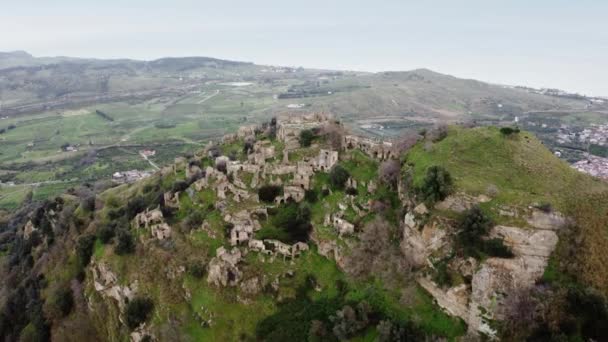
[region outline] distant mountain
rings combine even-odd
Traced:
[[[504,119],[513,120],[515,116],[532,111],[571,111],[606,110],[606,103],[582,96],[564,96],[560,93],[532,91],[528,88],[496,85],[442,74],[426,69],[398,72],[364,73],[342,72],[262,66],[251,63],[225,60],[206,57],[171,57],[148,61],[121,59],[110,60],[61,57],[34,57],[25,51],[0,53],[0,98],[3,114],[29,113],[46,109],[131,99],[140,99],[182,92],[210,82],[245,81],[263,84],[281,100],[303,102],[308,110],[328,111],[347,119],[362,120],[373,118],[399,117],[452,120],[489,120]],[[285,110],[285,101],[279,101],[268,109],[275,111]]]

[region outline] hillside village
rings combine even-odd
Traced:
[[[544,276],[561,233],[571,220],[549,204],[527,200],[514,201],[512,191],[524,197],[516,183],[497,186],[484,180],[482,192],[452,185],[466,177],[456,171],[452,177],[442,167],[427,165],[424,158],[449,148],[465,146],[450,141],[462,136],[503,145],[543,147],[524,133],[510,132],[510,137],[495,128],[464,129],[440,127],[392,141],[381,141],[349,134],[340,122],[321,112],[300,116],[283,116],[262,125],[244,126],[195,153],[176,158],[174,163],[139,181],[111,188],[81,205],[75,215],[90,228],[77,240],[76,251],[88,247],[90,263],[84,262],[84,294],[90,308],[109,310],[110,321],[91,323],[111,327],[114,339],[129,334],[131,341],[164,340],[161,322],[174,314],[173,305],[185,305],[189,313],[173,322],[190,327],[187,333],[217,339],[255,332],[258,339],[294,333],[283,326],[264,325],[272,315],[283,315],[281,303],[298,303],[300,287],[308,288],[313,296],[334,296],[348,286],[355,293],[372,278],[382,288],[414,289],[384,301],[393,302],[405,301],[409,303],[390,309],[375,306],[366,310],[368,294],[358,301],[356,308],[385,319],[374,323],[350,321],[354,330],[342,333],[334,324],[333,333],[337,339],[347,339],[370,329],[375,331],[412,311],[428,312],[411,329],[412,334],[456,337],[465,334],[495,338],[504,333],[499,322],[513,320],[510,303],[521,290],[533,288]],[[316,332],[307,320],[305,334],[326,334],[337,317],[317,316]],[[31,218],[18,234],[27,241],[42,233],[41,219]],[[340,317],[356,304],[340,300],[330,310]],[[133,318],[130,311],[135,302],[142,306],[143,317]],[[556,172],[570,169],[555,158]],[[467,238],[465,234],[469,228],[482,229]],[[53,223],[58,217],[54,211],[46,214]],[[150,320],[149,310],[156,310],[155,318]],[[263,304],[270,295],[272,307]],[[376,297],[385,290],[374,289]],[[549,151],[541,150],[550,158],[554,158]],[[244,321],[234,329],[234,321]]]
[[[312,188],[316,173],[327,173],[343,158],[349,158],[349,151],[358,150],[379,162],[396,158],[398,154],[390,143],[349,135],[342,135],[340,150],[312,146],[303,157],[299,140],[302,130],[319,130],[323,126],[331,123],[329,117],[319,114],[276,120],[276,137],[282,148],[268,140],[253,140],[260,127],[252,126],[241,127],[237,133],[224,136],[221,144],[231,144],[241,140],[253,142],[251,151],[244,160],[233,160],[225,155],[218,155],[217,145],[210,143],[202,154],[212,160],[212,164],[203,168],[190,164],[184,158],[178,158],[173,166],[162,169],[161,175],[177,174],[184,168],[186,178],[204,174],[185,192],[212,190],[217,200],[214,206],[230,229],[227,245],[219,247],[208,265],[207,282],[215,286],[235,286],[253,293],[261,282],[259,278],[246,279],[240,267],[243,256],[253,252],[273,258],[292,259],[311,249],[307,242],[299,241],[291,244],[274,239],[258,239],[255,234],[263,229],[261,221],[269,219],[268,209],[287,203],[299,203],[305,200],[306,192]],[[546,213],[540,210],[527,210],[521,213],[507,209],[502,213],[508,216],[523,215],[532,229],[498,225],[491,230],[490,236],[502,239],[514,252],[516,258],[491,258],[480,264],[473,258],[455,258],[450,261],[450,269],[472,280],[444,289],[429,276],[420,275],[417,280],[449,314],[459,317],[467,323],[471,331],[478,331],[491,336],[496,333],[489,322],[502,316],[495,303],[515,288],[530,286],[542,276],[550,255],[558,241],[556,230],[565,225],[565,220],[560,214]],[[433,220],[427,223],[429,210],[424,203],[416,204],[403,193],[401,198],[408,209],[400,224],[403,228],[401,248],[415,269],[435,268],[434,263],[450,253],[450,230],[439,221]],[[319,253],[335,260],[344,267],[344,254],[355,232],[355,224],[346,212],[354,212],[356,218],[370,215],[373,202],[356,195],[347,195],[338,201],[336,211],[325,211],[322,222],[312,223],[328,227],[335,238],[323,238],[314,227],[311,240],[317,245]],[[148,230],[150,235],[158,240],[171,239],[172,229],[164,220],[160,208],[139,213],[134,220],[136,228]],[[488,196],[473,197],[463,194],[457,194],[436,205],[438,209],[462,213],[478,203],[490,201]],[[283,187],[282,195],[277,196],[272,204],[261,202],[255,190],[264,184]],[[348,178],[345,185],[349,189],[360,189],[371,194],[378,188],[375,180],[364,181]],[[180,191],[168,191],[163,196],[165,205],[180,210]],[[210,231],[210,223],[204,220],[200,229]],[[321,191],[331,191],[325,184]]]

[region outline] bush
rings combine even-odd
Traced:
[[[380,165],[379,176],[380,180],[385,184],[386,184],[393,189],[397,188],[397,184],[399,179],[401,168],[400,163],[396,160],[387,160]]]
[[[138,196],[127,203],[126,213],[128,217],[129,220],[133,219],[135,216],[146,208],[146,204],[143,198],[144,197]]]
[[[199,279],[203,277],[205,274],[205,267],[199,262],[192,262],[188,267],[188,273],[192,276]]]
[[[92,212],[95,211],[95,195],[91,195],[86,197],[81,200],[81,205],[82,209],[88,212]]]
[[[184,181],[179,180],[173,183],[171,191],[174,193],[185,191],[189,186],[189,184],[188,183]]]
[[[113,224],[107,224],[99,227],[97,231],[97,236],[102,243],[106,244],[110,242],[111,240],[115,235],[115,225]]]
[[[125,323],[130,329],[134,329],[149,319],[154,308],[154,304],[151,299],[147,298],[137,297],[127,303],[125,310]]]
[[[536,208],[546,213],[551,213],[553,209],[551,204],[549,203],[542,203],[538,205],[537,204]]]
[[[510,258],[514,256],[511,250],[508,246],[504,245],[504,240],[497,238],[486,240],[483,243],[483,248],[484,252],[490,256],[504,258]]]
[[[265,202],[270,203],[274,202],[275,198],[279,196],[283,193],[283,189],[281,186],[273,185],[264,185],[258,189],[258,195],[260,200]]]
[[[440,166],[433,166],[428,168],[424,181],[420,189],[420,193],[423,200],[430,203],[433,203],[444,200],[453,190],[453,184],[451,176],[447,170]]]
[[[358,190],[355,188],[351,187],[346,189],[345,193],[349,195],[356,196],[358,195]]]
[[[300,133],[299,138],[299,142],[302,147],[309,147],[314,139],[315,139],[315,135],[312,131],[307,129],[308,130],[302,130]]]
[[[309,203],[313,203],[317,202],[318,198],[318,195],[316,190],[312,189],[305,191],[305,200]]]
[[[343,189],[346,182],[350,177],[349,173],[346,169],[339,165],[335,165],[331,170],[329,175],[330,181],[330,183],[333,189],[337,189],[339,190]]]
[[[205,219],[205,214],[199,211],[192,211],[183,221],[181,225],[184,233],[189,233],[191,230],[199,228],[201,226]]]
[[[115,253],[119,255],[129,254],[135,251],[135,241],[131,233],[127,230],[121,230],[117,236],[117,243],[115,247]]]
[[[481,257],[482,252],[488,255],[498,257],[508,258],[513,256],[511,250],[504,244],[502,240],[497,238],[486,240],[483,239],[489,232],[493,225],[492,220],[484,214],[477,205],[466,212],[459,223],[458,243],[467,256],[471,256],[477,258]]]
[[[293,243],[299,241],[307,241],[312,227],[310,223],[311,211],[309,206],[305,203],[299,205],[295,203],[289,203],[279,207],[271,220],[272,226],[263,228],[258,234],[257,238],[262,239],[274,239],[279,240],[285,243]]]
[[[500,133],[505,136],[507,136],[521,132],[519,131],[521,130],[517,127],[514,128],[510,127],[503,127],[501,128],[500,129]]]
[[[426,134],[426,138],[431,141],[434,142],[438,142],[442,140],[447,137],[448,133],[448,129],[447,125],[443,124],[439,124],[434,127],[428,132]]]
[[[108,211],[108,218],[111,220],[116,220],[120,218],[125,215],[126,212],[124,208],[117,208],[119,209],[115,209]]]
[[[50,303],[53,311],[60,316],[56,318],[61,318],[66,316],[70,313],[72,309],[74,304],[74,300],[72,291],[68,284],[63,285],[58,287],[53,290],[50,296]]]
[[[80,260],[82,265],[85,266],[89,264],[93,251],[94,244],[96,238],[92,235],[89,234],[81,236],[77,241],[76,246],[76,253]]]

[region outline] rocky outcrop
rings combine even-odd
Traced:
[[[559,213],[555,212],[546,212],[539,210],[534,209],[530,216],[526,219],[529,225],[538,229],[542,229],[555,230],[559,229],[565,226],[568,222],[564,216]]]
[[[403,238],[400,246],[403,253],[415,266],[423,266],[429,262],[428,260],[431,255],[445,246],[449,244],[449,237],[446,229],[440,227],[438,223],[434,221],[424,225],[420,230],[413,213],[409,213],[405,215],[403,227]]]
[[[242,272],[238,269],[237,265],[240,261],[242,256],[240,251],[238,248],[234,248],[228,252],[224,247],[219,247],[216,252],[216,256],[209,262],[208,271],[207,282],[216,286],[226,287],[227,286],[236,286],[242,278]]]
[[[105,297],[114,299],[118,304],[121,309],[133,298],[137,290],[137,281],[127,286],[122,286],[118,284],[118,280],[116,274],[110,270],[106,264],[102,263],[96,264],[95,263],[91,266],[91,270],[93,277],[93,283],[95,290]]]
[[[549,257],[558,243],[558,237],[555,230],[559,228],[551,225],[551,229],[525,229],[516,227],[500,226],[493,227],[488,238],[501,238],[514,254],[514,258],[488,258],[476,270],[476,263],[465,260],[455,260],[450,266],[460,272],[464,277],[471,276],[470,290],[464,291],[461,285],[445,290],[441,289],[431,281],[425,278],[418,281],[436,300],[438,304],[451,314],[461,317],[469,326],[469,331],[480,332],[494,337],[495,333],[489,321],[502,319],[501,304],[508,295],[517,289],[530,287],[541,277],[547,265]],[[419,245],[420,238],[415,235],[411,235],[406,237],[409,242],[408,247],[421,252],[425,249],[424,245]]]
[[[492,199],[485,195],[480,195],[476,197],[463,193],[457,193],[447,197],[447,198],[440,202],[435,205],[435,208],[441,210],[447,210],[457,212],[463,212],[467,210],[480,203],[486,203]]]

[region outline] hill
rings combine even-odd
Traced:
[[[584,270],[605,274],[607,265],[597,247],[606,243],[606,207],[589,204],[591,199],[608,194],[608,185],[576,172],[555,157],[531,133],[502,131],[494,127],[437,129],[408,139],[409,144],[381,142],[350,134],[330,117],[311,115],[281,118],[262,125],[245,126],[204,149],[176,159],[175,163],[136,183],[103,188],[79,187],[55,199],[24,207],[5,222],[2,232],[3,311],[0,315],[0,332],[4,338],[86,338],[90,340],[142,340],[147,335],[162,341],[177,336],[185,340],[336,340],[397,340],[442,337],[453,340],[468,333],[500,336],[517,340],[532,336],[548,339],[564,334],[572,338],[597,338],[606,332],[601,323],[608,311],[603,295],[608,294],[602,279]],[[570,259],[572,243],[594,248],[584,252],[591,257]],[[593,304],[593,312],[574,311],[573,307],[582,301]],[[523,315],[518,310],[523,307],[539,316]],[[586,289],[593,285],[603,296]],[[572,329],[563,328],[567,322],[575,322]]]

